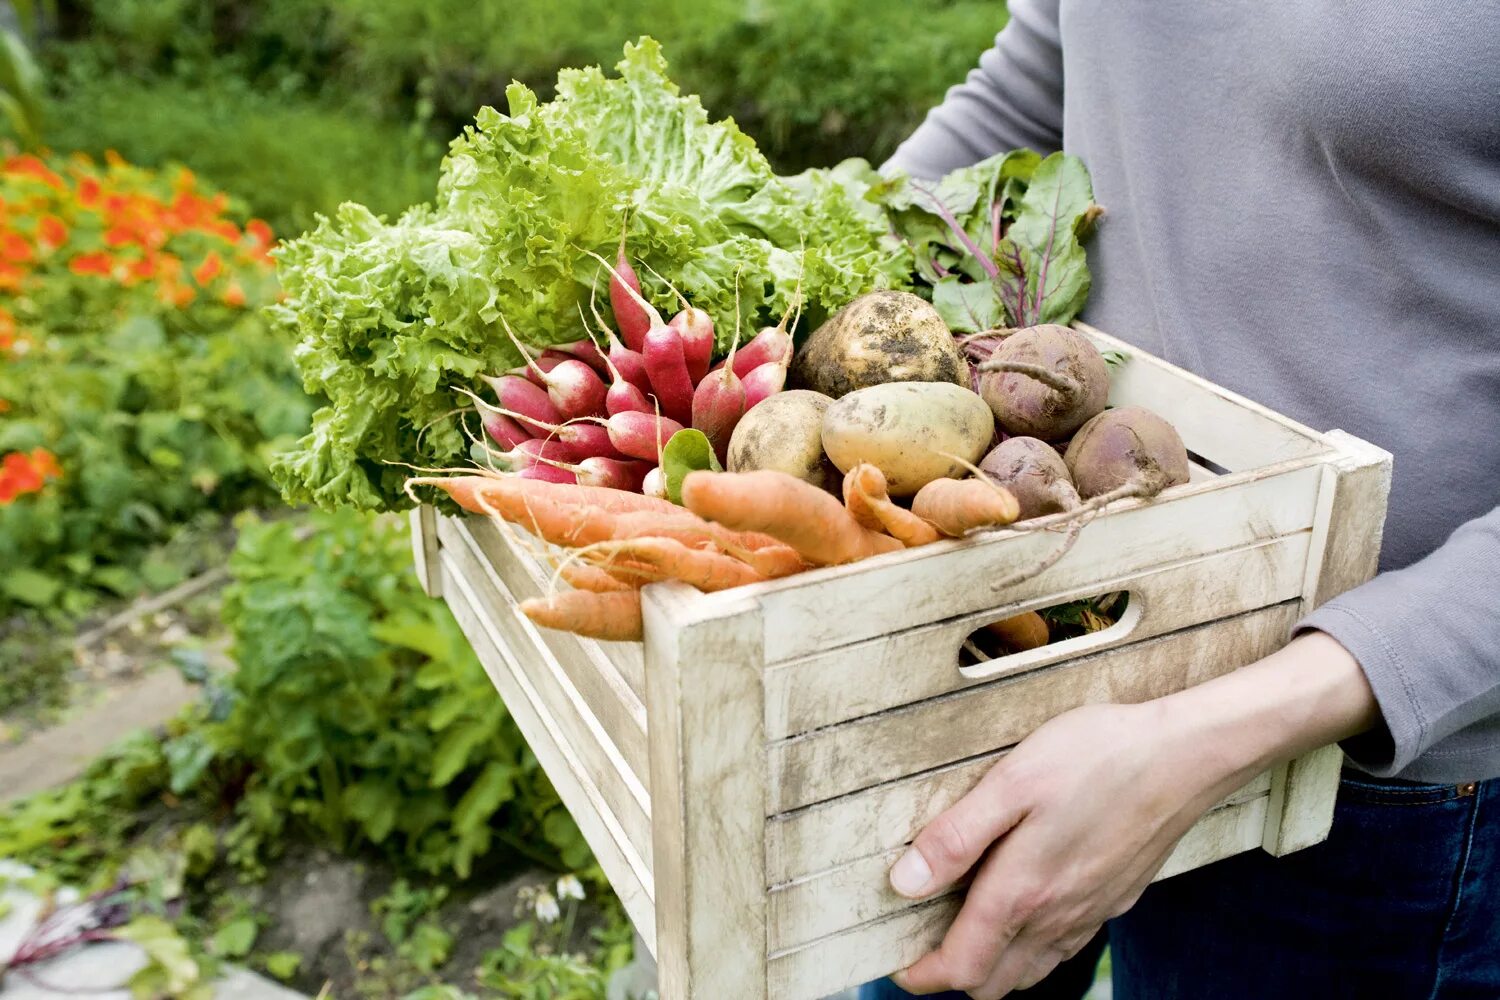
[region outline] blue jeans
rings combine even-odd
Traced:
[[[1271,998],[1434,1000],[1493,1000],[1500,997],[1500,778],[1467,786],[1415,784],[1345,772],[1329,840],[1278,860],[1256,850],[1151,886],[1133,909],[1110,924],[1109,933],[1115,1000],[1265,1000]],[[860,1000],[897,1000],[907,995],[887,983],[863,988]],[[1074,993],[1052,995],[1077,1000],[1087,986]]]

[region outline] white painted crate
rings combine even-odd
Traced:
[[[1087,327],[1099,346],[1131,355],[1114,377],[1112,403],[1146,405],[1175,424],[1196,459],[1194,480],[1148,503],[1122,501],[1089,525],[1072,551],[1047,571],[998,595],[974,584],[1032,563],[1059,543],[1056,533],[1001,530],[711,595],[670,583],[645,589],[645,643],[600,643],[536,628],[515,604],[546,589],[551,572],[487,520],[413,513],[417,566],[428,593],[445,598],[658,962],[663,1000],[811,1000],[904,967],[939,940],[959,904],[958,894],[913,905],[887,888],[886,871],[918,829],[973,785],[998,756],[1049,718],[1083,703],[1146,701],[1235,669],[1275,650],[1312,606],[1367,579],[1375,569],[1390,473],[1390,455],[1339,431],[1321,435]],[[1208,813],[1178,845],[1161,878],[1257,847],[1281,855],[1326,838],[1338,781],[1340,752],[1331,746],[1262,775]],[[1131,594],[1123,619],[1104,631],[960,670],[958,649],[973,628],[1009,614],[1115,590]]]

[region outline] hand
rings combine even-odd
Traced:
[[[999,762],[970,793],[927,826],[891,871],[891,884],[901,894],[922,899],[942,891],[979,865],[963,906],[941,945],[895,978],[904,989],[917,994],[953,989],[968,991],[975,1000],[994,1000],[1015,989],[1032,986],[1084,946],[1105,921],[1130,909],[1161,867],[1178,840],[1209,807],[1273,763],[1361,731],[1378,719],[1373,695],[1353,656],[1322,633],[1309,633],[1262,661],[1178,694],[1140,705],[1094,705],[1074,709],[1044,724]]]
[[[918,994],[953,989],[966,990],[977,1000],[990,1000],[1040,981],[1060,962],[1080,951],[1104,922],[1133,905],[1179,839],[1216,800],[1207,790],[1183,779],[1195,773],[1190,748],[1175,746],[1158,704],[1086,706],[1058,716],[1035,731],[986,775],[974,790],[927,826],[891,872],[892,885],[905,895],[921,899],[949,887],[979,863],[964,906],[941,945],[896,978],[901,987]]]

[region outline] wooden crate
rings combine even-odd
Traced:
[[[1195,459],[1194,480],[1149,503],[1122,501],[1087,526],[1073,550],[1043,574],[997,594],[975,584],[1035,562],[1059,543],[1053,532],[998,531],[711,595],[670,583],[645,589],[645,643],[602,643],[536,628],[515,606],[549,587],[550,572],[518,537],[481,518],[449,519],[423,508],[413,514],[417,567],[428,592],[446,599],[659,964],[663,1000],[812,1000],[903,967],[939,941],[962,896],[912,903],[888,889],[887,869],[922,826],[967,791],[1000,755],[1044,721],[1081,703],[1146,701],[1235,669],[1275,650],[1312,606],[1367,579],[1375,569],[1390,473],[1390,455],[1339,431],[1321,435],[1087,327],[1099,346],[1131,355],[1115,376],[1111,402],[1146,404],[1176,425]],[[1258,847],[1279,855],[1322,841],[1330,825],[1341,754],[1331,746],[1263,774],[1208,813],[1181,841],[1160,878]],[[1108,630],[960,669],[959,648],[973,628],[1002,616],[1113,591],[1129,591],[1127,613]]]

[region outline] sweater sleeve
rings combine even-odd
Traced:
[[[1316,629],[1331,635],[1357,658],[1372,687],[1386,727],[1345,742],[1345,751],[1365,769],[1379,776],[1397,775],[1434,744],[1479,720],[1500,715],[1500,634],[1496,630],[1496,609],[1500,607],[1500,512],[1500,507],[1459,527],[1442,546],[1417,564],[1387,573],[1324,604],[1296,626],[1299,630]]]
[[[929,179],[1011,148],[1029,147],[1045,154],[1061,148],[1063,117],[1063,68],[1058,19],[1059,0],[1010,0],[1010,20],[963,84],[954,86],[884,166]]]

